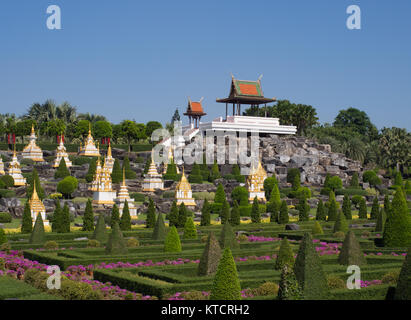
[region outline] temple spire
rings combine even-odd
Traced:
[[[126,182],[125,175],[125,169],[123,166],[123,180],[122,185],[125,186],[126,185],[125,180]]]

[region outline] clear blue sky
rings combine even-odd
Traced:
[[[265,96],[313,105],[317,110],[321,122],[332,122],[339,110],[353,106],[365,111],[378,128],[395,126],[411,129],[411,0],[386,1],[306,0],[233,1],[229,0],[123,1],[37,0],[2,0],[0,6],[0,113],[13,112],[20,116],[34,102],[43,102],[50,97],[59,103],[67,100],[81,112],[99,113],[116,123],[128,118],[141,122],[156,120],[164,123],[169,121],[177,106],[181,114],[187,106],[187,95],[196,100],[203,96],[207,120],[225,114],[225,107],[214,100],[228,96],[231,72],[239,79],[253,80],[263,73],[262,85]],[[362,30],[348,30],[346,26],[346,7],[351,4],[359,5],[362,11]],[[46,26],[46,8],[53,3],[59,5],[62,12],[62,30],[48,30]]]

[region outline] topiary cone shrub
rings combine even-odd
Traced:
[[[70,176],[70,172],[67,167],[66,164],[65,160],[63,157],[60,161],[59,165],[55,173],[54,178],[57,179],[62,179],[66,177],[66,176]]]
[[[167,252],[181,252],[182,250],[180,238],[178,234],[177,230],[175,226],[172,226],[169,231],[166,237],[164,244],[164,251]]]
[[[361,266],[367,264],[366,259],[358,241],[353,231],[351,229],[347,234],[344,240],[340,253],[338,257],[338,263],[342,265],[356,265]]]
[[[167,232],[162,213],[159,213],[157,217],[156,223],[153,231],[152,238],[154,240],[165,240]]]
[[[294,271],[300,287],[302,291],[302,297],[306,300],[319,300],[328,298],[329,290],[327,282],[321,263],[320,259],[316,251],[311,237],[309,233],[305,233],[300,245],[296,260],[294,266]]]
[[[291,266],[285,264],[282,269],[281,275],[278,292],[278,300],[298,300],[302,299],[302,291],[300,287],[295,274]]]
[[[23,214],[21,230],[21,233],[26,234],[31,233],[33,229],[33,224],[31,214],[30,205],[28,201],[25,204]]]
[[[193,219],[190,217],[188,218],[187,219],[184,228],[184,236],[183,234],[184,239],[197,239],[197,230],[194,223]]]
[[[198,276],[204,276],[212,274],[216,272],[221,256],[221,249],[217,240],[215,237],[213,232],[211,232],[208,237],[204,250],[202,254],[198,268]]]
[[[295,261],[294,256],[294,254],[289,243],[288,239],[285,237],[281,242],[279,253],[276,260],[275,267],[273,267],[277,270],[282,270],[284,265],[288,264],[291,268],[293,266]]]
[[[320,220],[324,221],[327,220],[327,216],[326,214],[324,205],[322,200],[320,199],[317,206],[316,216],[316,220]]]
[[[105,219],[103,214],[100,214],[98,218],[97,224],[93,234],[92,239],[96,240],[100,243],[106,243],[106,242],[108,238],[108,232],[107,234]]]
[[[411,300],[411,247],[410,247],[407,253],[407,255],[404,262],[403,263],[397,283],[397,288],[396,286],[394,298],[396,300]]]
[[[38,214],[35,222],[34,227],[29,240],[29,243],[34,244],[41,244],[45,243],[45,233],[43,220],[41,214]]]
[[[122,231],[129,231],[132,229],[131,226],[131,218],[129,210],[128,202],[129,201],[125,200],[122,213],[120,220],[120,227]]]
[[[339,211],[338,216],[336,221],[334,224],[334,228],[333,232],[342,232],[346,233],[347,232],[349,228],[348,223],[343,212]]]
[[[240,246],[237,240],[234,232],[229,222],[227,222],[227,223],[223,225],[223,227],[222,231],[220,235],[219,243],[221,248],[229,248],[233,249],[241,247]]]
[[[237,270],[234,259],[231,252],[230,248],[225,248],[217,269],[210,295],[210,300],[241,300],[241,288],[238,276]]]
[[[127,248],[127,244],[120,229],[118,222],[115,222],[112,228],[112,231],[109,237],[106,248],[106,254],[127,254],[128,250]]]
[[[315,235],[320,235],[324,234],[323,230],[320,223],[317,221],[316,220],[312,229],[312,234]]]
[[[92,203],[90,199],[88,199],[84,213],[83,220],[83,231],[93,231],[94,229],[94,216],[93,212]]]
[[[382,208],[379,213],[377,219],[375,231],[378,232],[383,232],[387,217],[385,211],[386,210]]]

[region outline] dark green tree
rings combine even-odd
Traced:
[[[192,170],[188,178],[189,182],[191,183],[195,183],[199,184],[202,183],[203,178],[201,173],[200,166],[196,163],[193,164]]]
[[[213,232],[210,232],[209,236],[208,236],[206,244],[199,262],[198,271],[198,276],[205,276],[210,275],[216,272],[221,256],[221,249],[217,240],[215,237]]]
[[[338,204],[336,200],[335,195],[333,191],[330,191],[329,199],[328,204],[328,221],[336,221],[338,213]]]
[[[120,215],[118,206],[115,204],[114,204],[112,209],[111,216],[110,227],[113,228],[115,223],[120,223]]]
[[[411,246],[408,250],[407,255],[403,263],[397,283],[397,285],[395,291],[394,299],[397,300],[411,300]]]
[[[342,210],[347,220],[352,220],[351,202],[350,197],[348,195],[344,195],[343,203],[342,206]]]
[[[323,221],[325,221],[327,219],[327,215],[326,214],[324,205],[322,200],[320,199],[317,206],[316,216],[316,220]]]
[[[353,188],[358,188],[359,186],[359,179],[357,171],[356,173],[355,171],[350,181],[350,187]]]
[[[148,208],[146,220],[146,228],[154,228],[156,220],[155,206],[153,201],[150,197]]]
[[[279,251],[274,268],[277,270],[282,270],[284,265],[286,264],[290,266],[291,267],[293,266],[295,261],[294,256],[294,254],[289,243],[288,238],[284,237],[281,242],[281,243]]]
[[[217,187],[214,200],[215,203],[219,203],[223,204],[226,199],[226,195],[224,189],[224,188],[221,183],[217,186]]]
[[[60,230],[57,232],[65,233],[69,233],[70,231],[70,214],[68,205],[65,202],[61,215],[61,219]],[[93,226],[94,228],[94,225]]]
[[[97,160],[93,158],[93,159],[90,160],[89,165],[88,171],[85,178],[88,183],[92,182],[93,181],[96,170],[96,162]]]
[[[311,237],[309,233],[305,233],[300,245],[296,260],[294,266],[294,272],[300,287],[302,290],[303,299],[311,300],[328,299],[329,291],[326,277],[323,270],[320,259],[316,251]]]
[[[348,223],[343,212],[340,211],[338,214],[336,222],[334,224],[334,228],[333,232],[344,232],[344,235],[348,230]]]
[[[377,219],[380,209],[377,195],[376,197],[374,197],[371,211],[370,218],[371,220]]]
[[[70,172],[67,167],[66,164],[64,157],[60,160],[60,161],[59,165],[55,173],[54,178],[57,179],[62,179],[66,177],[66,176],[70,176]]]
[[[93,231],[94,229],[94,216],[93,212],[92,203],[90,199],[88,199],[85,210],[83,218],[83,231]]]
[[[112,229],[111,233],[110,233],[106,248],[106,254],[118,255],[119,254],[127,254],[128,251],[126,242],[120,229],[119,225],[117,221],[115,221],[114,224],[111,229]]]
[[[112,182],[113,183],[119,183],[121,182],[123,178],[122,169],[121,169],[119,160],[116,158],[113,165],[113,169],[111,174]]]
[[[104,214],[100,213],[98,219],[97,224],[93,234],[92,239],[99,241],[102,244],[106,243],[108,239],[108,234],[106,229],[106,225],[105,221]]]
[[[183,228],[185,225],[186,221],[188,217],[188,214],[186,206],[185,206],[184,202],[180,204],[178,216],[178,227]]]
[[[38,214],[34,225],[33,230],[30,237],[29,242],[31,244],[44,244],[46,239],[45,237],[45,233],[43,220],[41,214]]]
[[[231,210],[229,222],[232,226],[240,225],[240,212],[239,207],[237,201],[234,200],[234,204],[232,209]]]
[[[383,232],[384,230],[384,228],[387,217],[384,209],[382,208],[379,212],[377,219],[375,231],[378,232]]]
[[[220,215],[221,220],[221,224],[225,224],[228,220],[229,222],[230,214],[230,208],[229,204],[227,200],[224,200],[222,207],[222,209]]]
[[[62,211],[59,198],[55,202],[56,204],[55,209],[53,213],[51,228],[52,228],[52,232],[61,232],[62,228],[61,226],[62,224]]]
[[[31,233],[33,228],[31,213],[29,202],[27,201],[25,204],[23,214],[21,230],[21,233],[25,234],[27,233]]]
[[[267,177],[264,181],[264,185],[263,185],[265,193],[265,195],[266,199],[270,199],[274,186],[277,186],[278,189],[278,182],[275,176],[272,177]]]
[[[165,240],[167,233],[166,227],[164,221],[162,213],[157,214],[157,218],[155,226],[153,231],[152,238],[154,240]]]
[[[302,297],[302,291],[300,287],[295,274],[292,268],[287,264],[285,264],[282,269],[278,293],[278,300],[300,300]]]
[[[344,265],[354,265],[361,266],[367,264],[364,254],[356,237],[354,233],[351,229],[347,234],[343,243],[338,259],[339,264]]]
[[[135,179],[136,177],[136,173],[131,169],[130,164],[129,158],[126,156],[125,156],[123,161],[123,165],[122,170],[126,171],[125,172],[125,175],[126,179]]]
[[[172,226],[169,231],[166,237],[164,244],[164,251],[167,252],[180,252],[182,251],[180,238],[176,228],[175,226]]]
[[[223,225],[222,233],[221,231],[219,242],[221,248],[227,248],[227,247],[232,249],[240,247],[230,223],[227,223]]]
[[[288,208],[287,204],[285,200],[283,200],[281,204],[280,211],[279,220],[279,224],[285,224],[289,222]]]
[[[308,221],[309,219],[309,215],[310,207],[307,202],[307,200],[304,195],[299,201],[299,204],[297,205],[297,209],[299,212],[299,221]]]
[[[225,248],[223,254],[219,263],[212,287],[210,295],[210,300],[241,300],[241,289],[236,266],[234,259],[231,252],[230,248]]]
[[[188,217],[185,224],[184,229],[184,233],[183,235],[184,239],[197,239],[197,230],[194,223],[193,219],[190,217]]]
[[[45,198],[45,194],[44,190],[41,186],[41,185],[37,170],[38,169],[34,168],[31,175],[29,176],[28,181],[29,184],[26,190],[26,192],[27,198],[31,198],[33,191],[33,187],[35,183],[37,194],[40,200],[43,200]]]
[[[365,198],[362,197],[360,202],[359,205],[359,219],[366,219],[368,218],[367,213],[367,209],[366,202]]]
[[[210,212],[211,208],[207,199],[204,201],[201,213],[201,220],[200,225],[203,226],[207,226],[211,225],[211,217]]]
[[[217,162],[215,161],[212,167],[211,172],[209,178],[210,181],[213,182],[217,179],[220,179],[221,177],[221,176]]]
[[[122,213],[120,220],[120,229],[123,231],[127,231],[131,230],[131,218],[129,209],[128,202],[126,199],[125,201]]]
[[[258,201],[257,196],[256,196],[253,201],[251,212],[251,222],[254,223],[260,223],[261,221],[261,217],[259,209],[259,205]]]
[[[177,203],[176,201],[173,201],[171,209],[169,214],[168,215],[167,219],[169,220],[169,226],[178,226],[178,219],[179,215]]]

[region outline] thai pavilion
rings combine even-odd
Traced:
[[[30,159],[34,161],[40,162],[44,161],[43,157],[43,153],[40,147],[36,145],[36,141],[37,137],[36,137],[34,129],[34,125],[32,125],[31,132],[29,139],[29,145],[25,146],[22,152],[22,158],[25,159]]]
[[[191,186],[186,177],[184,171],[184,166],[181,179],[179,183],[177,184],[176,188],[175,197],[177,202],[177,206],[183,203],[187,206],[196,206],[196,204],[194,198],[192,197],[192,193]]]
[[[20,164],[18,160],[14,144],[14,148],[12,160],[9,164],[8,169],[8,175],[12,176],[14,180],[14,186],[22,186],[26,185],[26,179],[22,176]]]
[[[72,162],[70,161],[64,145],[63,138],[63,134],[60,139],[60,142],[58,147],[57,148],[56,153],[56,157],[53,167],[58,167],[60,163],[61,159],[63,159],[64,158],[67,169],[68,168],[72,166]]]
[[[78,155],[83,156],[95,156],[99,157],[100,155],[99,148],[95,146],[94,140],[91,134],[91,127],[89,124],[89,128],[88,135],[84,143],[84,147],[80,146],[82,145],[80,144]]]

